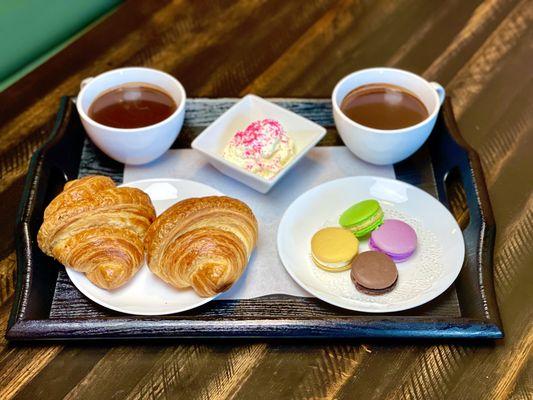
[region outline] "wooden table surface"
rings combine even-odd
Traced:
[[[493,344],[370,343],[348,342],[335,343],[191,342],[42,345],[14,346],[0,338],[0,399],[143,399],[147,398],[220,399],[232,398],[381,399],[533,399],[533,315],[533,185],[533,2],[525,0],[468,0],[298,1],[270,0],[244,1],[178,1],[127,1],[117,11],[42,66],[0,94],[0,329],[5,332],[14,283],[14,220],[29,156],[45,139],[54,118],[60,96],[76,93],[82,79],[122,65],[144,65],[164,70],[181,79],[190,97],[241,96],[250,92],[269,97],[329,97],[335,83],[347,73],[367,67],[387,65],[407,69],[441,83],[454,100],[454,108],[462,133],[481,156],[497,223],[494,269],[496,290],[506,337]]]

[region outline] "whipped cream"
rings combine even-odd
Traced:
[[[272,178],[292,159],[296,152],[296,150],[293,140],[288,136],[279,122],[271,119],[266,119],[253,122],[242,131],[238,131],[229,142],[226,146],[222,154],[224,158],[232,163],[253,173],[268,179]]]

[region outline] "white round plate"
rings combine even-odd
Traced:
[[[205,298],[197,295],[193,289],[177,290],[164,282],[151,272],[145,263],[133,278],[123,286],[117,289],[108,291],[100,288],[88,280],[84,274],[66,267],[67,273],[74,284],[83,294],[96,303],[113,310],[129,314],[142,315],[162,315],[182,312],[199,306],[211,301],[214,297]],[[223,194],[207,185],[192,181],[179,179],[149,179],[127,183],[120,186],[139,188],[149,195],[158,215],[177,202],[192,197],[200,197]]]
[[[331,304],[350,310],[366,312],[395,312],[419,306],[433,299],[442,293],[454,282],[463,264],[465,251],[462,233],[454,218],[440,202],[424,191],[401,181],[378,177],[358,176],[331,181],[318,186],[301,195],[287,209],[280,222],[277,239],[279,255],[287,271],[298,284],[315,296]],[[371,296],[357,291],[350,278],[350,271],[338,272],[326,272],[315,266],[311,259],[310,240],[315,231],[327,226],[338,226],[338,218],[343,211],[353,204],[371,197],[379,201],[387,218],[401,219],[410,224],[417,232],[418,246],[412,257],[403,263],[397,263],[399,275],[395,289],[385,295]],[[360,252],[368,250],[368,240],[360,240]]]

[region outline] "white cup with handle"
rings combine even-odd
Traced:
[[[98,148],[110,157],[122,163],[135,165],[147,163],[156,159],[168,150],[177,137],[183,125],[185,112],[186,94],[184,89],[180,82],[172,76],[166,73],[155,69],[140,67],[128,67],[113,70],[103,73],[93,78],[86,78],[81,84],[81,89],[76,100],[77,109],[84,127],[88,135]],[[176,110],[164,120],[154,124],[137,128],[115,128],[98,123],[89,116],[89,107],[98,96],[105,92],[128,83],[139,83],[159,88],[173,99],[177,106]]]
[[[351,73],[338,82],[333,91],[332,96],[333,115],[337,129],[346,146],[357,156],[363,160],[373,164],[382,165],[392,164],[404,160],[420,148],[429,136],[435,124],[440,107],[445,97],[445,90],[441,85],[435,82],[429,82],[420,76],[410,72],[393,68],[380,67],[365,69]],[[401,87],[414,94],[425,106],[429,115],[419,123],[405,128],[388,130],[372,128],[358,123],[346,116],[341,109],[341,103],[348,93],[360,86],[377,83],[391,84]]]

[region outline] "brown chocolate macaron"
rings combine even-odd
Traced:
[[[366,251],[356,256],[352,263],[351,270],[351,278],[357,289],[365,294],[374,295],[381,295],[389,292],[395,287],[398,277],[398,271],[396,266],[390,257],[380,252],[374,251]]]

